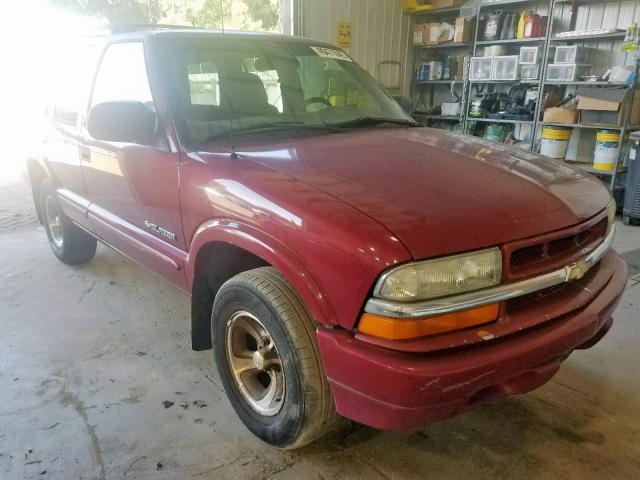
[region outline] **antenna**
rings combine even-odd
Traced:
[[[227,101],[229,107],[228,112],[229,129],[230,133],[231,148],[230,157],[233,161],[239,157],[235,151],[235,143],[233,131],[233,122],[231,109],[232,105],[230,99],[229,81],[228,77],[225,81],[225,86]],[[219,0],[220,8],[222,32],[223,38],[225,34],[224,11],[223,0]],[[225,76],[227,76],[229,72],[228,67],[228,50],[226,44],[224,46],[224,68]],[[222,42],[226,43],[226,41]]]

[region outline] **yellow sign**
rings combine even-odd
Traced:
[[[337,42],[340,47],[350,47],[352,40],[352,26],[351,22],[338,22],[338,29]]]

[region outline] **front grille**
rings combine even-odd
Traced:
[[[586,273],[581,279],[566,283],[556,285],[525,295],[505,301],[505,313],[509,316],[519,315],[526,311],[531,311],[536,312],[536,315],[543,315],[543,309],[556,302],[564,299],[564,303],[570,299],[575,299],[576,295],[584,291],[584,286],[590,284],[597,275],[599,270],[599,264],[597,264]],[[591,292],[589,296],[597,294],[595,292]]]
[[[506,279],[512,280],[553,270],[584,257],[590,252],[604,239],[607,229],[608,221],[606,217],[594,222],[589,222],[572,230],[544,236],[529,243],[525,242],[512,246],[507,245],[505,248],[507,261],[505,267],[504,275]]]

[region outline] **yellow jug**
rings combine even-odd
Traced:
[[[526,19],[528,15],[528,11],[527,10],[523,11],[522,10],[519,20],[517,28],[517,33],[516,38],[519,39],[524,39],[525,35],[525,29]]]

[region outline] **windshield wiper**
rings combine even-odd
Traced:
[[[378,117],[359,117],[354,119],[336,123],[331,123],[332,126],[343,128],[363,127],[384,124],[390,124],[411,127],[416,127],[419,125],[414,121],[402,119]]]
[[[267,124],[261,124],[242,127],[236,127],[232,129],[228,129],[211,135],[207,137],[202,141],[207,142],[212,141],[231,134],[231,130],[235,136],[235,134],[265,133],[285,130],[286,129],[300,129],[321,130],[335,132],[342,132],[345,130],[338,126],[326,124],[311,124],[300,122],[286,121],[288,122],[278,122]]]

